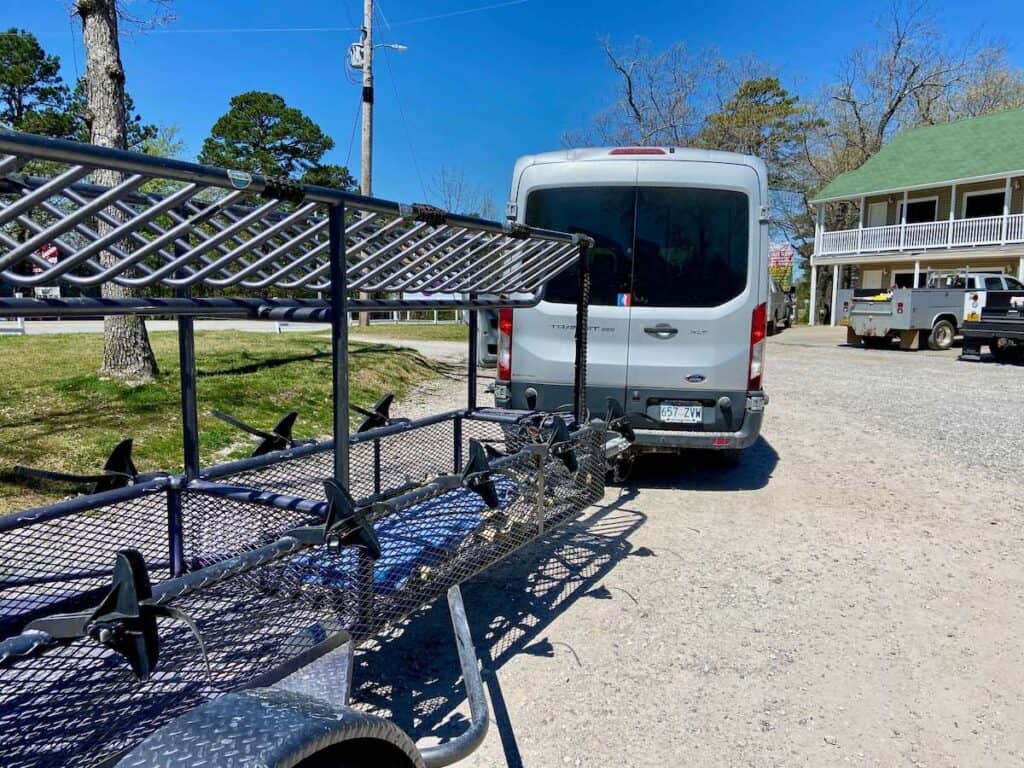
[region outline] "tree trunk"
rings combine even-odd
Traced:
[[[87,100],[86,117],[90,133],[90,142],[99,146],[122,149],[126,148],[125,77],[119,50],[117,0],[76,0],[75,9],[82,22],[83,40],[86,51],[86,70],[85,83]],[[151,380],[158,370],[144,321],[136,316],[107,316],[104,320],[104,350],[101,374],[135,383]],[[120,171],[98,170],[92,173],[92,183],[104,186],[114,186],[123,180]],[[102,286],[103,298],[125,298],[138,295],[137,290],[109,282]],[[100,256],[100,263],[107,267],[117,262],[115,256],[105,251]],[[123,218],[115,208],[109,208],[105,213],[118,218]],[[99,233],[109,232],[110,226],[99,221]]]

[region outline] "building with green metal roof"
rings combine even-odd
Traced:
[[[841,322],[843,295],[856,289],[871,290],[925,285],[929,272],[975,270],[1011,272],[1024,279],[1024,110],[1013,110],[940,125],[923,127],[899,134],[860,168],[840,175],[814,197],[817,220],[814,252],[811,259],[812,322],[822,319],[817,287],[820,269],[831,271],[832,290],[828,292],[831,323]],[[856,219],[858,225],[829,230],[826,223]]]

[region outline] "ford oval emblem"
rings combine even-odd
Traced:
[[[690,383],[700,383],[705,381],[706,376],[699,374],[691,374],[686,377],[686,381]]]

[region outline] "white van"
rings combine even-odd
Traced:
[[[733,460],[758,437],[766,399],[762,385],[768,292],[768,235],[767,172],[761,159],[731,153],[662,147],[626,147],[565,150],[523,157],[516,162],[507,213],[514,221],[556,230],[585,233],[594,237],[586,402],[593,416],[605,417],[610,399],[621,405],[637,437],[631,453],[696,448],[726,451]],[[550,281],[537,308],[500,311],[496,406],[552,410],[571,402],[577,277],[572,269]]]

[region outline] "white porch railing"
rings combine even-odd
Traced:
[[[836,231],[823,233],[820,246],[816,248],[816,254],[821,256],[907,250],[981,246],[1024,242],[1024,213],[1012,215],[918,223]]]

